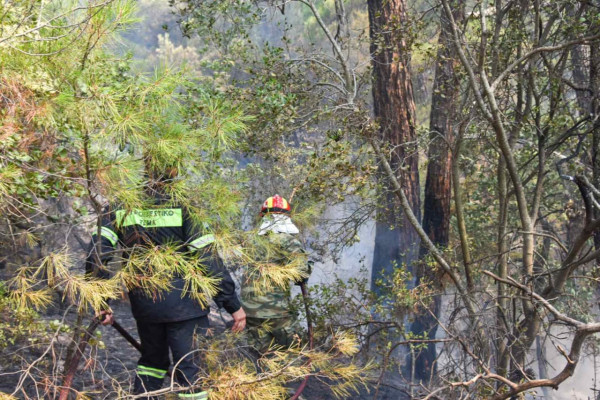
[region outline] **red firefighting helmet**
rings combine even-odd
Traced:
[[[277,193],[276,195],[265,200],[262,206],[261,211],[261,215],[265,216],[264,215],[268,213],[279,214],[286,214],[291,212],[291,208],[289,202],[279,195]]]

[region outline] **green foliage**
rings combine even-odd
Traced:
[[[79,6],[74,2],[53,3],[36,19],[34,8],[11,8],[4,14],[0,34],[0,99],[2,103],[0,131],[3,140],[0,146],[0,211],[15,219],[15,209],[31,226],[49,198],[75,198],[76,220],[66,222],[70,229],[97,230],[102,208],[106,203],[129,211],[152,206],[154,198],[148,189],[160,184],[172,203],[186,206],[198,227],[208,223],[217,240],[219,250],[229,261],[254,267],[263,288],[286,285],[302,277],[307,256],[293,257],[282,265],[262,265],[257,261],[258,253],[273,251],[268,244],[249,245],[248,238],[257,232],[240,232],[244,204],[266,194],[273,186],[253,194],[247,189],[265,179],[253,180],[260,172],[270,174],[276,187],[287,194],[298,193],[294,212],[300,226],[307,232],[317,224],[327,197],[341,203],[344,195],[355,196],[368,185],[363,175],[373,169],[364,153],[357,157],[351,145],[334,140],[327,144],[318,143],[330,156],[321,160],[311,143],[295,144],[292,131],[305,122],[299,114],[301,102],[307,99],[300,89],[300,69],[288,74],[286,80],[279,80],[268,68],[286,69],[285,55],[281,47],[266,46],[261,58],[253,58],[241,40],[229,33],[215,36],[218,43],[242,50],[239,55],[261,71],[243,85],[220,82],[220,73],[232,70],[228,60],[206,60],[203,66],[214,68],[209,78],[184,66],[162,64],[151,73],[137,70],[132,55],[119,50],[121,37],[136,20],[135,2],[125,0]],[[153,297],[171,289],[170,280],[176,275],[185,279],[185,291],[204,306],[217,290],[218,278],[206,276],[202,254],[184,254],[174,246],[135,249],[110,279],[102,280],[82,275],[77,269],[77,253],[69,242],[47,244],[39,256],[11,260],[16,268],[2,302],[11,318],[22,322],[1,326],[0,343],[25,339],[22,331],[32,327],[35,311],[48,309],[59,292],[61,302],[74,305],[81,316],[108,308],[107,300],[118,298],[124,288],[141,290]],[[298,342],[291,350],[275,349],[261,361],[265,372],[257,371],[252,363],[242,359],[212,364],[204,383],[214,389],[213,397],[225,399],[239,397],[239,393],[254,393],[255,398],[281,398],[286,391],[283,385],[311,374],[335,381],[334,392],[343,397],[365,379],[358,363],[338,363],[341,357],[354,357],[358,345],[349,331],[330,334],[328,350],[309,351]],[[203,5],[219,12],[231,9],[232,33],[245,29],[235,18],[247,19],[249,28],[258,15],[246,15],[254,6],[243,2],[210,2]],[[61,346],[67,334],[77,335],[79,327],[53,321],[47,326],[57,335],[43,340],[50,350]],[[48,228],[19,227],[20,233],[32,244],[67,218],[62,215],[46,215],[51,222]],[[53,386],[56,377],[50,372],[54,366],[37,364],[36,375]],[[90,340],[94,353],[106,346],[98,334]],[[245,155],[258,157],[251,165],[238,163]],[[163,176],[176,168],[178,176],[164,183]],[[227,27],[227,22],[213,21],[206,28]],[[329,162],[339,156],[340,163]],[[318,195],[311,201],[311,191]]]
[[[43,328],[39,321],[39,315],[32,308],[16,308],[10,299],[4,293],[0,297],[0,312],[2,315],[0,322],[0,348],[4,348],[25,342],[29,339],[33,340],[36,334],[41,332]],[[0,287],[5,288],[4,281]]]
[[[203,306],[215,292],[218,279],[205,276],[202,255],[184,255],[174,246],[135,250],[109,280],[90,279],[77,272],[75,249],[63,242],[47,245],[43,235],[65,223],[71,229],[95,230],[104,203],[128,210],[152,207],[154,199],[147,188],[154,188],[166,172],[175,169],[179,175],[161,186],[173,203],[186,206],[199,228],[208,222],[217,239],[218,251],[232,267],[244,267],[260,293],[304,277],[305,254],[292,257],[279,264],[260,261],[274,249],[252,230],[261,201],[276,193],[293,200],[293,218],[317,256],[337,260],[341,250],[359,241],[358,228],[371,218],[377,206],[376,161],[364,140],[372,127],[367,13],[362,2],[346,1],[350,29],[347,37],[332,0],[257,4],[240,0],[214,1],[170,1],[176,14],[160,21],[151,13],[166,4],[143,0],[141,13],[153,18],[144,25],[133,25],[139,14],[135,2],[128,0],[89,3],[18,0],[0,4],[0,214],[7,222],[9,246],[17,252],[40,244],[40,253],[11,260],[12,275],[2,290],[0,312],[8,317],[0,325],[0,347],[16,344],[41,329],[34,321],[60,292],[62,301],[76,305],[80,313],[105,309],[107,299],[119,297],[122,289],[140,289],[152,297],[171,289],[169,282],[174,275],[184,276],[187,291]],[[411,288],[412,277],[405,266],[397,266],[394,275],[381,280],[382,297],[371,294],[368,280],[353,278],[311,288],[310,304],[320,351],[309,351],[298,342],[290,350],[274,348],[255,365],[237,353],[239,338],[227,334],[205,345],[208,369],[201,383],[214,389],[213,397],[269,399],[285,397],[284,385],[309,374],[339,382],[331,390],[343,398],[366,379],[361,365],[376,351],[388,368],[387,357],[403,339],[412,354],[426,349],[425,336],[407,333],[404,325],[414,314],[423,313],[446,278],[427,257],[418,265],[440,279]],[[573,102],[579,91],[566,88],[564,80],[575,79],[564,67],[574,55],[545,52],[525,67],[517,66],[494,88],[503,122],[510,131],[511,150],[528,199],[534,197],[541,176],[547,181],[537,218],[545,231],[571,242],[583,213],[574,190],[562,182],[560,174],[589,174],[591,154],[577,154],[595,143],[581,128],[563,136],[584,114]],[[534,277],[523,272],[522,227],[510,182],[506,209],[499,208],[499,153],[493,128],[465,93],[458,118],[465,121],[465,145],[459,159],[470,250],[478,260],[472,264],[476,288],[469,294],[484,319],[495,320],[495,288],[479,273],[507,259],[508,275],[535,287],[561,268],[562,248],[536,237]],[[534,9],[511,3],[500,20],[477,4],[468,4],[463,36],[473,60],[487,61],[478,70],[492,78],[543,39],[554,46],[598,28],[598,16],[595,12],[566,13],[577,1],[542,2]],[[375,37],[375,45],[410,48],[418,106],[415,124],[425,123],[429,114],[428,94],[435,58],[444,45],[437,44],[438,11],[419,0],[407,16],[395,16],[387,27],[392,44]],[[552,300],[560,311],[589,322],[598,271],[584,267],[576,280],[567,283],[562,298]],[[514,326],[494,328],[494,337],[519,335],[524,306],[516,303],[503,311]],[[77,217],[66,223],[67,216],[47,210],[46,200],[73,198]],[[443,254],[457,274],[464,275],[456,230]],[[324,29],[332,31],[353,74],[350,84],[343,75],[343,62],[334,54]],[[464,370],[440,371],[442,379],[462,380],[480,367],[466,356]],[[430,141],[430,130],[416,125],[419,138],[409,150],[425,153]],[[123,37],[136,41],[138,34],[155,45],[131,52],[123,50]],[[326,216],[351,203],[353,211],[333,222]],[[48,328],[60,334],[73,333],[66,324],[51,322]],[[491,397],[491,390],[480,385],[470,393],[483,398]],[[458,65],[461,92],[472,93]],[[484,32],[479,13],[486,13],[489,33]],[[506,217],[503,237],[498,237],[502,212]],[[186,38],[180,38],[172,29],[176,20]],[[95,351],[103,346],[100,335],[92,339]],[[507,287],[507,295],[517,298],[523,293]],[[304,306],[297,297],[293,307],[302,314]],[[460,305],[449,324],[462,319]],[[540,153],[553,159],[540,167]],[[509,243],[506,254],[498,254],[501,243]],[[483,35],[490,40],[486,47],[478,43]],[[482,355],[498,342],[481,347]],[[464,334],[461,321],[452,327]],[[415,18],[411,13],[427,11]]]
[[[234,107],[225,98],[205,93],[186,93],[185,88],[195,86],[185,71],[163,66],[149,76],[132,72],[130,56],[116,57],[106,49],[135,21],[134,2],[113,1],[78,11],[69,2],[47,12],[55,13],[44,17],[53,24],[30,25],[36,34],[54,40],[21,41],[20,33],[10,31],[4,43],[11,43],[1,53],[3,99],[11,106],[3,110],[4,164],[1,176],[0,195],[11,198],[17,204],[28,199],[33,207],[39,207],[39,200],[66,191],[79,196],[86,194],[96,213],[100,211],[97,203],[99,195],[116,206],[132,209],[141,208],[152,201],[145,189],[156,177],[153,173],[174,167],[180,171],[180,178],[167,187],[173,202],[187,206],[196,220],[216,224],[233,220],[239,213],[237,201],[233,164],[225,161],[237,143],[237,136],[244,131],[248,119],[240,108]],[[73,265],[64,249],[43,259],[37,273],[23,267],[13,281],[13,296],[20,296],[20,305],[42,307],[49,299],[43,290],[29,291],[47,271],[49,287],[64,288],[64,295],[84,308],[102,309],[106,298],[115,298],[121,280],[131,287],[137,280],[122,273],[114,280],[103,282],[86,279],[71,273]],[[168,250],[163,254],[154,254],[151,261],[159,266],[174,265],[181,270],[162,271],[165,280],[176,272],[187,276],[189,290],[198,294],[198,301],[205,302],[204,296],[214,292],[214,281],[204,282],[197,274],[199,261],[179,260],[176,252]],[[69,36],[54,37],[63,26],[80,21],[80,41]],[[190,103],[200,106],[194,116],[187,115]],[[166,282],[149,284],[166,290]],[[230,199],[215,203],[214,198]],[[24,10],[14,9],[15,16]],[[141,259],[148,261],[148,254]]]
[[[235,350],[241,345],[239,336],[227,334],[216,337],[210,337],[199,345],[203,352],[206,365],[205,372],[201,378],[202,387],[211,387],[214,398],[225,400],[236,398],[242,393],[245,399],[281,399],[290,395],[285,385],[298,380],[307,375],[329,380],[334,394],[340,398],[346,397],[360,386],[365,385],[366,379],[365,373],[371,366],[360,368],[352,364],[343,364],[338,361],[340,357],[354,357],[358,348],[356,339],[350,332],[334,332],[329,337],[329,342],[318,351],[312,351],[297,341],[287,350],[274,345],[270,348],[254,363]]]
[[[185,281],[184,293],[188,293],[194,299],[206,307],[210,299],[216,295],[218,278],[206,276],[206,270],[202,264],[203,260],[200,255],[192,256],[182,253],[175,246],[166,246],[159,248],[140,248],[133,251],[126,261],[125,266],[116,273],[113,279],[107,282],[122,283],[129,290],[140,289],[149,297],[158,297],[161,292],[171,290],[170,281],[176,276],[183,276]]]

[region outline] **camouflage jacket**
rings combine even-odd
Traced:
[[[266,291],[261,280],[270,280],[269,268],[282,267],[295,265],[294,269],[304,277],[308,277],[309,271],[306,261],[305,251],[302,244],[296,235],[285,233],[271,233],[257,237],[257,255],[256,260],[264,270],[258,273],[256,268],[249,266],[246,270],[241,289],[242,305],[248,317],[266,319],[292,317],[289,308],[290,291],[292,282],[288,281],[281,285],[273,285]],[[263,289],[258,289],[261,285]]]

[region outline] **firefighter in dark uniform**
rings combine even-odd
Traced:
[[[242,331],[246,323],[246,315],[235,292],[235,284],[214,247],[215,238],[207,229],[194,223],[185,208],[172,204],[161,189],[161,185],[167,184],[168,180],[158,179],[150,188],[155,205],[139,210],[105,209],[101,230],[100,257],[95,257],[96,234],[93,235],[92,246],[86,267],[88,273],[105,279],[108,274],[102,266],[111,260],[118,244],[123,248],[125,260],[138,246],[145,247],[166,245],[175,246],[180,252],[200,252],[208,274],[220,278],[218,293],[214,298],[217,306],[226,310],[234,319],[233,331]],[[176,382],[182,386],[191,386],[195,381],[199,368],[193,346],[193,332],[204,333],[209,325],[209,308],[205,308],[184,291],[185,283],[183,277],[174,277],[170,283],[172,289],[152,298],[137,288],[129,291],[132,313],[136,321],[142,348],[142,355],[138,362],[137,373],[134,385],[134,395],[160,389],[170,364],[169,349],[172,354]],[[178,395],[182,399],[208,399],[208,392],[201,390],[189,390]],[[104,312],[103,325],[112,324],[112,313]],[[168,174],[171,180],[177,171]]]

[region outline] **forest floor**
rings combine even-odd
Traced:
[[[102,350],[95,348],[94,362],[89,358],[90,348],[86,351],[86,359],[81,361],[77,375],[73,383],[73,388],[84,392],[89,399],[110,399],[117,398],[115,389],[119,387],[126,390],[131,388],[126,386],[132,384],[135,370],[140,353],[132,346],[115,330],[107,326],[98,328],[102,332],[99,338],[106,346]],[[134,338],[138,339],[136,324],[126,301],[119,301],[110,304],[114,311],[115,320],[129,332]],[[18,374],[11,373],[19,369],[17,361],[13,361],[6,364],[0,362],[0,392],[11,393],[19,383]],[[308,384],[303,393],[303,397],[308,400],[325,400],[336,399],[332,392],[328,383],[317,379],[310,379]],[[43,320],[47,322],[64,319],[72,324],[76,319],[76,314],[73,310],[65,313],[57,309],[43,316]],[[404,400],[410,398],[398,390],[382,386],[379,391],[378,400]],[[229,315],[223,314],[223,318],[213,310],[210,315],[211,327],[216,334],[225,331]],[[373,399],[374,388],[364,389],[346,398],[351,399]],[[25,381],[23,386],[30,398],[36,398],[34,383]],[[43,350],[31,350],[27,358],[34,359],[42,355]],[[63,344],[68,343],[72,334],[64,333],[62,339]],[[59,360],[65,357],[59,353],[52,356]],[[15,396],[20,399],[25,398],[22,393]],[[296,388],[300,383],[290,385],[290,388]],[[60,362],[55,370],[63,369]],[[37,382],[39,387],[44,382]],[[63,345],[62,352],[67,347]],[[111,396],[104,394],[111,392]],[[85,326],[89,321],[84,321]],[[47,353],[45,357],[51,357]],[[164,387],[168,385],[168,379]]]

